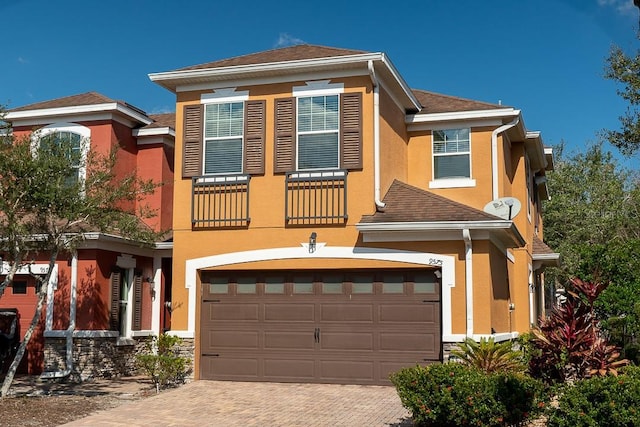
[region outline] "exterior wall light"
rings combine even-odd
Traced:
[[[312,232],[309,238],[309,244],[308,249],[309,253],[314,253],[316,249],[316,244],[317,234],[316,232]]]

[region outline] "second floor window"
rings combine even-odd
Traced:
[[[298,155],[297,164],[297,170],[327,169],[339,167],[339,99],[338,95],[322,96],[300,97],[297,100],[297,151]]]
[[[204,134],[204,174],[219,174],[242,173],[243,165],[243,140],[244,118],[244,102],[232,102],[231,103],[209,104],[205,105]]]
[[[68,131],[56,131],[41,137],[39,141],[39,149],[54,153],[65,155],[70,161],[71,170],[67,178],[69,184],[76,184],[81,177],[82,159],[82,136],[76,133]]]
[[[470,146],[470,129],[465,128],[461,129],[433,130],[433,172],[434,179],[463,179],[471,177]]]

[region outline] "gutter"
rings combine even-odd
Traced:
[[[375,71],[372,60],[368,60],[368,65],[369,72],[372,83],[374,99],[374,200],[377,211],[383,211],[385,207],[385,203],[381,201],[380,195],[381,191],[380,186],[380,121],[379,117],[380,113],[379,98],[379,83]]]
[[[469,229],[462,229],[462,235],[465,245],[465,283],[466,305],[466,337],[473,337],[474,329],[473,295],[473,266],[472,262],[473,252],[471,235]]]
[[[498,189],[498,152],[497,139],[497,135],[510,129],[518,124],[520,120],[518,115],[514,120],[504,125],[499,127],[492,132],[491,141],[492,169],[492,200],[495,200],[499,198]]]
[[[40,379],[57,379],[69,377],[73,369],[73,333],[75,329],[77,294],[78,264],[78,258],[77,251],[74,250],[72,254],[71,267],[70,290],[70,305],[69,326],[64,332],[64,336],[66,340],[66,368],[63,370],[44,372],[40,375]]]

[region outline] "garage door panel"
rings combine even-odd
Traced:
[[[322,379],[331,380],[362,382],[371,382],[375,381],[375,365],[373,361],[358,361],[336,360],[320,360],[320,375]]]
[[[223,330],[214,330],[203,335],[203,348],[214,349],[252,349],[254,350],[259,348],[259,333],[255,331]]]
[[[373,304],[340,304],[320,303],[320,321],[327,322],[373,322],[374,318]]]
[[[405,322],[408,323],[421,323],[434,324],[439,322],[439,312],[437,303],[429,302],[431,303],[421,303],[409,305],[407,304],[380,304],[378,308],[379,316],[379,320],[382,324],[386,322],[391,323]]]
[[[277,321],[315,322],[315,303],[296,303],[284,304],[264,303],[264,319],[266,322]]]
[[[365,333],[345,332],[341,333],[337,332],[331,332],[323,331],[319,340],[321,349],[332,350],[366,350],[370,351],[374,350],[374,334],[371,332]]]
[[[258,358],[251,358],[235,356],[231,357],[227,356],[213,357],[215,356],[202,356],[202,372],[215,372],[217,378],[222,379],[228,378],[231,379],[236,379],[243,378],[249,380],[254,379],[258,376],[260,363]]]
[[[437,343],[438,340],[434,332],[430,333],[391,333],[385,332],[380,334],[380,350],[387,351],[401,352],[410,351],[416,351],[431,352]]]
[[[243,304],[231,303],[205,303],[203,309],[206,309],[206,314],[205,318],[212,322],[219,321],[233,320],[238,321],[257,321],[259,318],[259,303],[247,303]]]
[[[315,346],[314,339],[314,335],[312,330],[307,331],[301,331],[297,332],[291,331],[282,331],[266,332],[264,335],[264,347],[266,350],[273,349],[302,349],[313,350]]]
[[[264,373],[265,377],[276,380],[295,380],[299,381],[300,379],[313,380],[316,375],[315,361],[312,359],[307,360],[296,358],[281,358],[276,359],[266,358],[264,361]]]

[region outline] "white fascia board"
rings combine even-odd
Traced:
[[[377,231],[411,231],[434,230],[442,230],[483,229],[489,230],[504,229],[511,229],[513,221],[501,220],[494,221],[449,221],[427,222],[398,222],[376,223],[357,223],[356,227],[360,232]]]
[[[551,253],[547,254],[533,254],[532,256],[532,260],[537,261],[559,261],[561,257],[562,256],[558,253]]]
[[[503,125],[503,120],[500,118],[482,118],[484,119],[460,120],[455,121],[455,127],[466,128],[491,127],[489,126],[497,127]],[[451,121],[443,121],[439,122],[433,122],[415,123],[407,125],[407,130],[411,132],[441,130],[449,129],[453,126]]]
[[[420,103],[415,96],[410,88],[395,67],[388,57],[384,53],[380,53],[382,62],[387,68],[394,78],[398,83],[407,96],[411,101],[414,105],[416,110],[420,110],[422,107]]]
[[[427,114],[420,113],[407,115],[404,122],[408,125],[423,123],[434,123],[446,121],[479,120],[477,119],[494,119],[499,118],[504,119],[516,117],[520,115],[521,111],[511,108],[503,108],[505,109],[482,110],[476,110],[456,112],[431,113]]]
[[[175,137],[175,129],[168,127],[160,127],[158,128],[138,129],[134,129],[132,132],[133,136],[138,137],[158,136],[167,135]]]
[[[137,141],[137,146],[140,147],[150,145],[156,145],[161,144],[170,147],[175,147],[175,137],[170,137],[166,135],[159,135],[161,136],[140,137]]]
[[[155,255],[159,255],[158,252],[166,252],[165,256],[171,256],[173,244],[167,245],[166,242],[158,242],[152,247],[141,247],[139,242],[124,238],[120,236],[97,232],[89,232],[83,234],[84,240],[80,245],[78,249],[101,249],[132,254],[133,255],[151,257]]]
[[[149,124],[153,122],[149,117],[121,104],[117,103],[108,103],[76,106],[20,111],[8,112],[5,119],[12,122],[26,121],[28,119],[40,119],[48,117],[73,116],[81,116],[87,114],[107,112],[118,112],[138,122],[145,124]]]
[[[307,59],[303,60],[289,61],[222,67],[191,70],[181,70],[166,72],[150,73],[148,75],[151,81],[161,84],[164,82],[173,82],[185,79],[195,78],[222,77],[241,75],[247,73],[266,73],[283,69],[292,70],[303,70],[320,66],[324,67],[341,65],[369,61],[369,60],[378,61],[382,59],[382,53],[366,53],[368,54],[349,55],[336,57]]]

